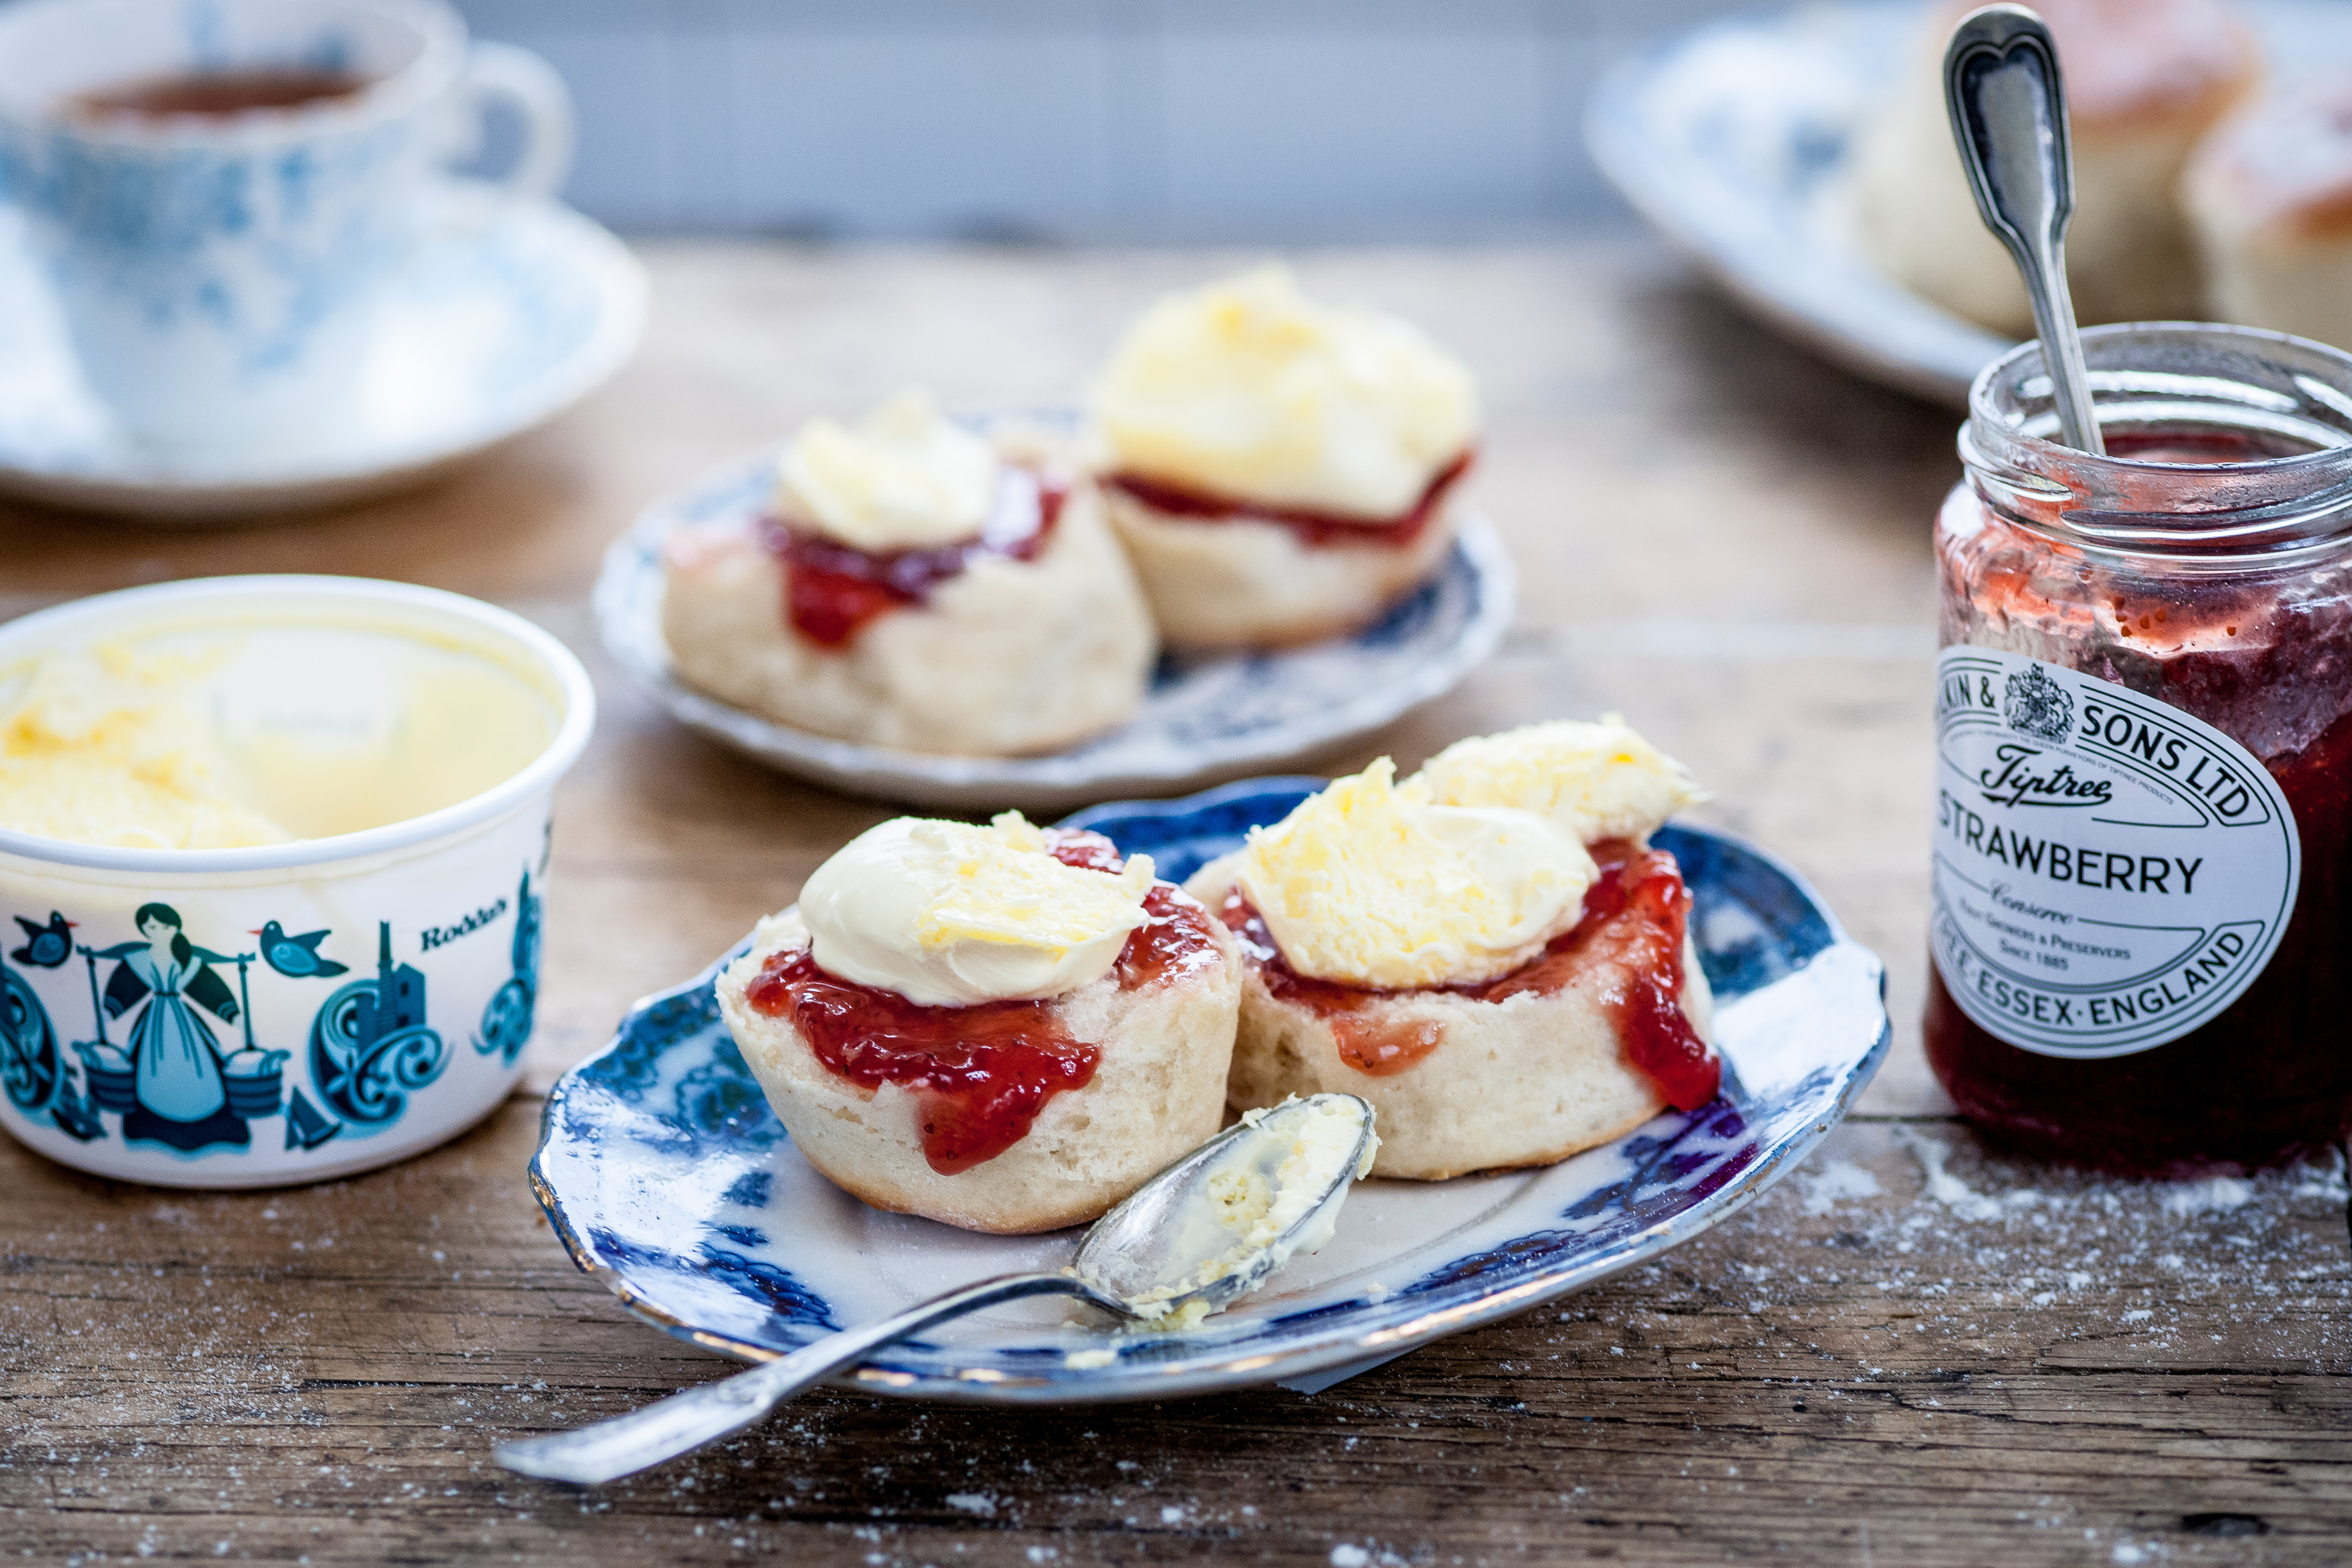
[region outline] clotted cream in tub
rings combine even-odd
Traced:
[[[452,594],[362,579],[284,576],[201,580],[100,595],[0,625],[0,1124],[37,1152],[96,1173],[168,1185],[228,1187],[306,1182],[385,1164],[440,1142],[484,1116],[514,1085],[535,1012],[552,788],[583,750],[593,721],[593,694],[582,667],[553,637],[516,616]]]

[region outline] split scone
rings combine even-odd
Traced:
[[[985,1232],[1045,1231],[1094,1219],[1221,1126],[1239,1000],[1240,960],[1234,937],[1182,889],[1155,879],[1149,857],[1122,858],[1101,835],[1038,829],[1010,812],[987,827],[904,817],[856,837],[811,876],[797,904],[760,922],[751,952],[725,971],[716,989],[726,1023],[795,1145],[815,1169],[867,1204]]]
[[[1370,310],[1308,300],[1286,269],[1270,266],[1232,280],[1158,301],[1127,331],[1089,396],[1088,413],[1099,483],[1110,520],[1133,559],[1161,634],[1171,645],[1210,649],[1289,645],[1357,630],[1438,569],[1457,533],[1456,495],[1473,458],[1479,416],[1470,373],[1411,324]]]
[[[2225,0],[2034,0],[2058,47],[2068,97],[2075,199],[2065,250],[2072,299],[2084,322],[2196,318],[2201,313],[2200,268],[2176,186],[2198,139],[2254,86],[2263,69],[2257,41]],[[2014,261],[1981,221],[1954,144],[1942,87],[1943,58],[1954,25],[1980,0],[1946,0],[1933,7],[1889,98],[1856,135],[1854,216],[1863,247],[1895,280],[1937,305],[1998,331],[2028,338],[2035,329]]]
[[[926,395],[903,393],[853,428],[822,418],[802,428],[784,455],[772,517],[679,529],[666,544],[664,634],[680,678],[713,697],[801,730],[908,752],[1010,756],[1055,750],[1126,721],[1141,703],[1157,648],[1154,633],[1130,566],[1106,526],[1099,494],[1075,467],[1042,448],[983,437],[943,417]]]
[[[2183,196],[2196,228],[2208,279],[2206,319],[2289,332],[2342,348],[2352,345],[2352,79],[2340,75],[2312,78],[2266,95],[2223,123],[2201,143],[2183,180]]]
[[[1721,1066],[1707,1040],[1712,1000],[1685,930],[1690,900],[1672,855],[1647,847],[1647,838],[1674,811],[1703,796],[1681,768],[1612,716],[1598,723],[1548,723],[1455,744],[1400,785],[1387,758],[1307,799],[1276,826],[1253,829],[1246,847],[1201,868],[1187,887],[1241,936],[1246,973],[1228,1098],[1238,1110],[1324,1090],[1360,1095],[1376,1107],[1382,1141],[1374,1174],[1435,1180],[1480,1170],[1549,1164],[1630,1131],[1669,1106],[1692,1110],[1715,1097]]]

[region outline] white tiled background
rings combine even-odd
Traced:
[[[458,0],[478,36],[521,43],[544,54],[572,82],[583,123],[571,199],[608,222],[636,230],[733,230],[830,236],[1200,240],[1496,237],[1612,221],[1619,212],[1583,151],[1579,125],[1592,85],[1609,64],[1712,16],[1753,7],[1738,0]]]

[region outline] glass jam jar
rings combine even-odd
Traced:
[[[2352,1131],[2352,356],[2300,339],[2223,326],[2129,323],[2083,334],[2106,458],[2062,447],[2039,344],[2024,344],[1979,375],[1959,446],[1967,474],[1939,512],[1938,777],[1926,1046],[1931,1065],[1964,1115],[2000,1140],[2042,1158],[2138,1174],[2250,1169],[2291,1160]]]

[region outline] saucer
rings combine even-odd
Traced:
[[[1661,1255],[1733,1215],[1804,1159],[1868,1083],[1891,1039],[1878,960],[1850,939],[1802,879],[1768,855],[1727,835],[1669,824],[1653,841],[1675,855],[1695,900],[1688,930],[1717,1000],[1715,1034],[1726,1068],[1719,1097],[1693,1112],[1668,1112],[1612,1142],[1549,1167],[1428,1182],[1370,1180],[1349,1199],[1331,1244],[1290,1264],[1264,1289],[1183,1333],[1116,1334],[1062,1303],[1007,1305],[884,1347],[833,1380],[864,1393],[994,1403],[1060,1404],[1160,1397],[1277,1383],[1308,1392],[1441,1337],[1525,1310]],[[1066,1264],[1077,1233],[1000,1237],[870,1208],[820,1176],[797,1152],[728,1035],[712,984],[741,945],[692,982],[637,1004],[605,1049],[564,1075],[550,1096],[531,1173],[534,1190],[575,1262],[646,1323],[706,1348],[761,1362],[972,1279]],[[1269,777],[1181,800],[1105,805],[1072,816],[1179,879],[1241,842],[1249,826],[1277,821],[1323,780]]]
[[[756,518],[770,502],[779,454],[773,449],[729,463],[652,507],[608,550],[593,602],[605,649],[679,721],[783,772],[853,794],[921,805],[967,809],[1062,809],[1114,795],[1173,793],[1297,762],[1375,731],[1451,689],[1497,647],[1512,618],[1516,576],[1491,523],[1471,512],[1437,574],[1391,607],[1377,624],[1351,635],[1278,651],[1188,657],[1162,654],[1140,710],[1127,725],[1057,753],[1010,758],[912,753],[815,734],[733,707],[677,680],[662,631],[662,543],[675,527]],[[1067,411],[1024,411],[1024,418],[1075,419]]]
[[[1921,23],[1916,0],[1865,4],[1817,5],[1713,23],[1612,70],[1595,96],[1584,130],[1595,162],[1631,204],[1757,316],[1828,359],[1869,379],[1936,401],[1964,406],[1975,373],[2014,345],[1923,299],[1885,276],[1864,255],[1851,217],[1854,140],[1886,83],[1900,78]],[[2337,0],[2245,0],[2242,11],[2262,41],[2273,72],[2282,79],[2352,65],[2352,13]]]
[[[447,193],[431,241],[393,287],[365,364],[356,416],[316,445],[214,454],[161,454],[134,441],[86,387],[18,217],[0,205],[0,496],[171,523],[200,524],[345,503],[402,489],[551,419],[606,381],[633,353],[643,325],[646,282],[641,264],[602,226],[554,202],[489,199],[462,188]]]

